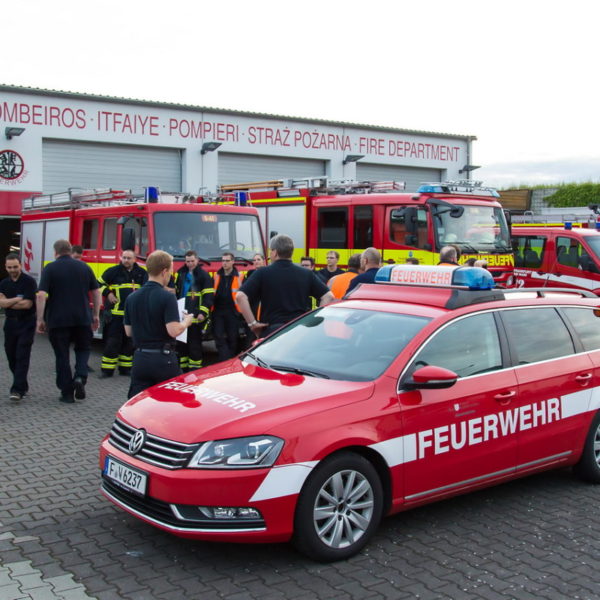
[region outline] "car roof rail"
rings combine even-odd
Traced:
[[[554,287],[541,287],[537,288],[533,287],[529,287],[525,288],[503,288],[501,292],[510,294],[523,293],[535,293],[540,298],[546,297],[547,293],[574,295],[576,294],[582,297],[589,298],[599,298],[596,294],[588,290]]]

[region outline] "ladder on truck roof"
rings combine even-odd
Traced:
[[[579,227],[587,225],[589,227],[596,227],[600,214],[597,209],[597,205],[589,205],[590,212],[584,212],[586,207],[574,207],[570,210],[567,208],[545,209],[543,213],[535,213],[532,211],[526,211],[522,214],[518,215],[515,214],[511,215],[512,224],[516,226],[547,226],[545,227],[558,226],[563,227],[566,223],[570,223],[572,227]]]
[[[289,195],[292,190],[309,189],[312,194],[347,194],[397,192],[405,190],[405,182],[395,181],[383,181],[379,182],[347,180],[332,180],[325,176],[314,177],[294,178],[228,184],[219,186],[219,191],[224,194],[242,191],[276,191],[281,195]]]
[[[161,192],[156,188],[149,187],[145,189],[144,193],[134,193],[130,190],[117,190],[110,188],[86,190],[80,189],[71,189],[65,192],[33,196],[22,201],[23,212],[38,210],[48,211],[96,207],[117,206],[121,205],[147,203],[181,204],[192,203],[215,203],[219,200],[213,195],[197,196],[180,192]]]
[[[132,194],[131,190],[115,190],[111,188],[89,190],[73,189],[63,192],[33,196],[23,200],[22,204],[23,212],[44,209],[49,211],[98,206],[109,206],[136,202],[140,202],[144,196]]]

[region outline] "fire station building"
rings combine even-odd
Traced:
[[[22,199],[37,193],[47,194],[76,189],[112,188],[139,191],[153,185],[165,192],[183,192],[197,195],[203,191],[215,191],[218,185],[253,181],[328,175],[331,179],[385,180],[405,181],[407,191],[416,190],[420,183],[467,178],[471,169],[473,136],[436,133],[191,106],[0,85],[0,241],[0,252],[7,250],[10,244],[18,245],[18,227]]]

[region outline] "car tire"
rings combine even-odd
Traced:
[[[582,455],[579,461],[573,468],[574,473],[580,478],[586,481],[594,483],[600,483],[600,411],[598,411],[591,423],[586,439]]]
[[[313,559],[323,562],[329,562],[345,559],[359,552],[373,535],[381,520],[383,508],[383,487],[375,467],[363,456],[349,452],[343,452],[326,459],[314,470],[305,483],[301,491],[296,508],[293,543],[299,551]]]

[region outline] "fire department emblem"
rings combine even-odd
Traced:
[[[146,432],[142,429],[138,429],[135,433],[131,439],[128,447],[130,454],[134,455],[138,453],[142,448],[145,442],[146,438]]]
[[[18,178],[23,174],[24,168],[24,162],[22,158],[18,153],[11,150],[2,150],[0,153],[0,178],[8,180],[13,180]]]

